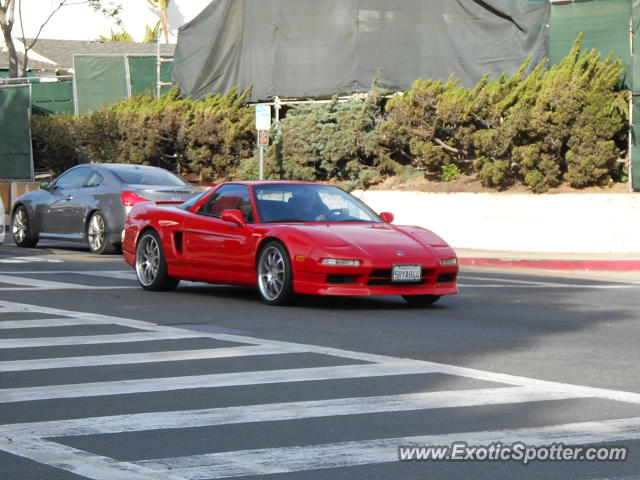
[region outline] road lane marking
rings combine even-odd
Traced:
[[[603,285],[580,285],[561,284],[550,286],[547,288],[560,289],[629,289],[640,288],[640,285],[627,284],[613,285],[609,284]],[[538,285],[526,285],[502,284],[467,284],[458,282],[458,287],[467,288],[516,288],[527,289],[542,288]]]
[[[10,257],[4,257],[0,258],[0,263],[11,264],[34,263],[63,263],[63,260],[55,258],[48,258],[51,256],[12,256]]]
[[[533,287],[554,288],[596,289],[621,289],[638,288],[638,282],[612,283],[580,283],[558,282],[512,279],[501,277],[487,277],[464,275],[458,275],[458,286],[469,288],[529,288]],[[481,284],[465,283],[465,282],[477,280],[487,282]]]
[[[456,441],[464,441],[471,445],[488,445],[497,441],[508,445],[519,441],[529,445],[542,445],[560,442],[571,445],[594,444],[640,439],[640,417],[626,419],[565,424],[551,426],[474,432],[460,432],[449,434],[415,436],[292,447],[258,449],[138,461],[134,464],[162,471],[170,470],[173,474],[192,479],[215,479],[229,477],[285,473],[372,464],[398,462],[398,445],[449,445]]]
[[[539,391],[523,387],[500,387],[468,390],[425,392],[395,395],[347,398],[239,406],[166,412],[159,412],[17,424],[4,426],[5,431],[20,435],[39,436],[47,438],[121,433],[180,428],[196,428],[246,423],[295,420],[299,419],[392,412],[401,412],[447,408],[524,403],[555,400],[564,400],[577,398],[568,393]]]
[[[161,326],[141,321],[95,314],[62,310],[46,307],[40,307],[0,301],[0,307],[17,311],[28,311],[56,315],[91,318],[114,324],[136,328],[146,328],[154,331],[131,334],[112,335],[114,342],[132,335],[142,336],[157,333],[157,339],[170,339],[172,335],[178,335],[178,338],[189,338],[202,337],[237,343],[279,347],[285,349],[294,348],[300,351],[375,363],[400,372],[404,369],[409,373],[439,373],[516,386],[525,386],[547,391],[568,392],[577,397],[591,397],[640,404],[640,393],[629,392],[555,382],[486,371],[433,362],[410,359],[400,359],[395,357],[359,352],[314,345],[265,339],[255,337],[227,334],[219,334]],[[9,342],[36,341],[45,343],[52,339],[44,338],[40,339],[8,339],[0,340],[0,349]],[[111,342],[108,335],[94,336],[97,343]],[[60,342],[75,342],[74,338],[56,338]],[[341,369],[352,367],[326,367]],[[299,374],[303,369],[292,370]],[[358,367],[371,367],[369,364]],[[86,339],[90,337],[76,337]]]
[[[433,373],[427,368],[407,365],[405,361],[398,364],[372,364],[329,367],[317,367],[279,370],[255,371],[188,376],[170,377],[59,385],[0,389],[0,403],[67,398],[77,398],[170,391],[199,388],[217,388],[222,387],[310,381],[373,377],[399,375]]]
[[[25,458],[85,477],[98,480],[187,480],[171,472],[166,471],[159,471],[131,463],[118,461],[111,458],[97,455],[60,444],[37,438],[26,438],[0,434],[0,449],[18,456]]]
[[[181,330],[177,329],[172,334],[160,331],[149,331],[124,334],[111,334],[83,336],[59,337],[21,338],[13,339],[0,339],[0,349],[28,348],[79,345],[138,342],[192,338],[200,338],[204,336],[199,333],[194,331]]]
[[[86,319],[92,321],[96,321],[97,323],[118,325],[133,328],[152,331],[165,332],[173,332],[181,330],[174,327],[158,325],[147,321],[136,320],[127,318],[84,312],[65,310],[41,306],[4,301],[0,301],[0,313],[31,313],[39,315],[43,314],[62,317]]]
[[[449,443],[449,437],[475,444],[512,438],[522,441],[537,439],[541,442],[564,441],[568,443],[586,443],[619,440],[640,439],[640,417],[614,421],[599,421],[521,429],[377,439],[320,445],[260,449],[128,462],[122,462],[48,441],[42,437],[73,436],[209,426],[250,422],[259,422],[457,407],[468,407],[583,398],[596,398],[640,404],[640,394],[592,387],[566,384],[424,361],[232,334],[189,330],[130,319],[0,301],[0,312],[29,312],[124,326],[145,330],[141,335],[155,335],[164,340],[176,335],[239,343],[243,346],[207,350],[250,354],[252,348],[278,353],[307,352],[369,362],[368,364],[264,371],[253,371],[167,378],[144,379],[18,388],[0,390],[0,403],[178,390],[354,378],[367,378],[397,375],[438,373],[490,382],[504,386],[456,391],[427,392],[373,397],[344,398],[180,411],[157,412],[4,425],[0,431],[0,449],[45,464],[92,478],[112,480],[219,478],[270,473],[274,474],[324,468],[381,463],[397,461],[397,445],[415,442],[421,444]],[[95,364],[138,360],[157,361],[166,351],[117,355],[63,358],[1,363],[20,371],[19,363],[40,367],[47,361],[72,367],[79,358]],[[80,337],[110,342],[137,333]],[[63,344],[70,339],[56,337],[47,339],[23,339]],[[169,352],[169,355],[200,355],[198,352]],[[0,348],[7,344],[22,339],[1,339]]]
[[[12,275],[0,274],[0,283],[15,285],[18,287],[6,287],[0,288],[0,291],[38,290],[50,290],[71,289],[94,290],[117,289],[127,289],[140,288],[137,286],[96,286],[86,285],[79,283],[74,283],[51,281],[47,280],[30,278],[22,276]],[[30,273],[28,272],[22,272],[23,275]],[[72,272],[64,272],[67,273],[74,273]]]
[[[165,351],[142,353],[105,355],[76,357],[7,361],[0,361],[0,372],[44,370],[49,369],[91,367],[98,366],[153,363],[237,357],[282,354],[296,352],[300,353],[300,349],[286,349],[279,347],[252,345],[248,346],[191,350]]]
[[[7,321],[0,321],[0,330],[7,329],[18,329],[37,328],[60,327],[71,326],[90,325],[103,324],[102,322],[98,322],[93,320],[77,318],[52,318],[48,319],[29,320]]]

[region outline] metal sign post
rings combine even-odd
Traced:
[[[271,109],[270,105],[257,104],[256,107],[256,124],[257,136],[259,151],[259,179],[263,181],[264,173],[264,147],[269,145],[269,132],[271,125]]]

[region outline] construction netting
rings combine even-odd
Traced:
[[[565,57],[579,34],[584,32],[583,48],[588,49],[594,48],[606,56],[610,54],[623,60],[625,71],[624,85],[628,87],[632,86],[630,36],[631,0],[599,0],[575,3],[552,3],[551,18],[549,28],[549,57],[552,64],[557,63]]]
[[[61,81],[59,82],[48,82],[32,83],[32,104],[34,113],[45,114],[68,113],[74,113],[73,81]]]
[[[76,113],[83,114],[106,107],[112,103],[146,91],[155,92],[157,87],[157,56],[109,55],[74,55],[74,61],[76,96]],[[171,63],[162,63],[159,82],[171,83]]]
[[[31,84],[21,85],[0,86],[0,130],[2,137],[0,144],[0,179],[9,180],[33,180],[33,161],[32,156],[30,126],[31,102]]]
[[[367,91],[377,76],[382,86],[394,91],[408,89],[417,78],[446,78],[453,73],[467,86],[472,86],[486,73],[515,73],[527,57],[532,56],[534,65],[547,55],[547,29],[550,7],[548,0],[405,0],[398,2],[382,0],[214,0],[200,15],[180,29],[174,64],[174,78],[184,93],[198,99],[208,94],[225,93],[236,85],[243,89],[253,84],[250,101],[266,100],[276,95],[286,97],[319,97]]]
[[[620,58],[623,62],[625,70],[622,87],[633,92],[633,101],[632,116],[635,120],[633,123],[631,155],[632,161],[631,170],[632,188],[640,191],[640,120],[640,63],[634,54],[640,46],[640,0],[592,0],[576,2],[560,2],[552,4],[549,37],[549,55],[551,63],[557,63],[567,54],[578,34],[583,33],[583,47],[588,49],[593,48],[601,52],[605,56],[611,54],[616,58]]]

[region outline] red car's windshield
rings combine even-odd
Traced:
[[[264,223],[289,222],[379,222],[383,221],[371,209],[349,194],[338,188],[326,185],[300,184],[267,184],[267,185],[253,187],[255,199],[260,221]]]

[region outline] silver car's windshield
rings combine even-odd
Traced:
[[[108,170],[116,176],[121,182],[126,184],[145,185],[176,186],[184,186],[189,184],[175,175],[165,170],[158,168],[146,166],[135,166],[131,167],[125,166],[108,166]]]
[[[262,223],[288,222],[381,222],[380,218],[369,208],[351,195],[336,187],[325,185],[303,184],[268,184],[261,186],[255,186],[253,189],[259,217]]]

